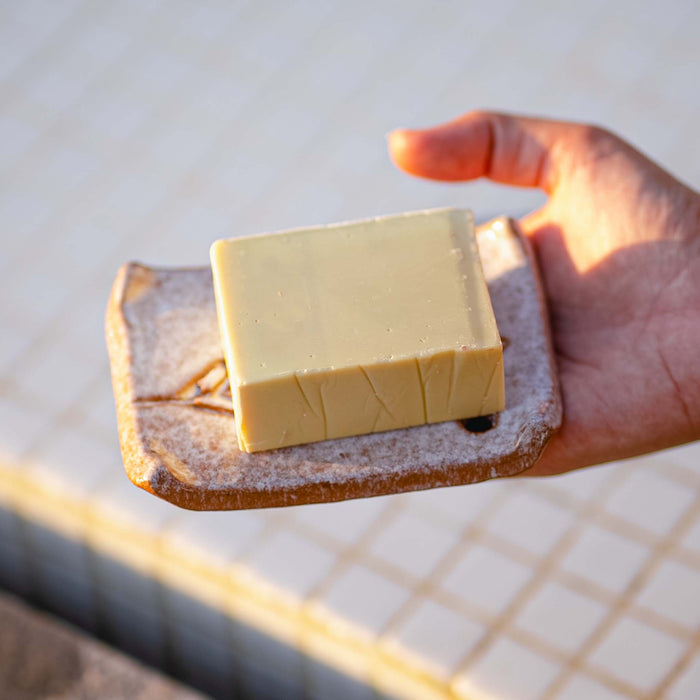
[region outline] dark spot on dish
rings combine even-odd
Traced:
[[[509,346],[511,341],[510,340],[510,339],[504,336],[501,337],[501,338],[503,350],[505,351]]]
[[[497,423],[497,416],[493,414],[489,415],[481,416],[468,419],[461,421],[464,428],[470,432],[477,433],[483,433],[488,431],[495,427]]]

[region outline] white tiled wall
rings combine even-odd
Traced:
[[[413,180],[396,172],[385,154],[384,134],[393,127],[432,124],[474,107],[491,107],[604,123],[622,133],[695,188],[700,185],[697,137],[700,5],[689,0],[665,5],[645,1],[564,3],[493,0],[488,3],[262,1],[101,2],[29,0],[0,4],[0,581],[217,696],[380,700],[384,697],[568,700],[664,697],[680,700],[700,698],[700,447],[696,444],[631,461],[536,482],[517,480],[345,503],[240,513],[191,513],[178,510],[131,486],[121,468],[102,327],[104,306],[115,271],[128,258],[160,265],[206,264],[209,243],[218,237],[444,205],[471,205],[479,218],[526,212],[543,201],[542,194],[482,183],[449,186]]]

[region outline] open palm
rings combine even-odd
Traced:
[[[438,128],[416,131],[399,130],[390,135],[390,152],[397,165],[411,174],[438,180],[467,180],[484,176],[504,184],[545,189],[549,197],[545,206],[520,222],[536,251],[548,301],[565,409],[562,429],[549,444],[531,474],[550,474],[650,451],[700,438],[700,195],[686,187],[615,135],[597,127],[480,112],[468,114]]]

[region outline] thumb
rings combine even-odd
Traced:
[[[491,112],[470,112],[444,125],[422,130],[396,130],[388,136],[390,155],[397,166],[410,174],[435,180],[460,181],[486,177],[496,182],[525,187],[538,187],[549,193],[553,190],[563,165],[563,158],[577,145],[590,127],[574,123],[553,121]]]

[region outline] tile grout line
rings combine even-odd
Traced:
[[[662,697],[663,693],[670,687],[690,662],[694,655],[700,648],[700,630],[696,630],[686,651],[681,657],[677,663],[660,683],[655,690],[655,696]],[[670,551],[672,551],[677,542],[687,531],[693,524],[700,515],[700,499],[697,499],[694,503],[690,505],[683,517],[681,518],[672,532],[660,555],[665,555]]]
[[[92,10],[96,5],[88,0],[84,0],[81,4],[76,5],[44,39],[20,65],[14,69],[12,73],[0,82],[0,95],[6,96],[7,92],[7,84],[14,82],[18,73],[21,81],[26,81],[26,77],[21,74],[36,70],[36,64],[42,64],[47,58],[45,54],[49,54],[48,59],[59,47],[63,48],[65,40],[64,34],[72,35],[77,25],[78,31],[83,28],[83,24],[86,20],[85,16],[94,17]],[[0,102],[0,109],[4,107],[4,98]]]
[[[148,136],[158,132],[162,120],[159,115],[164,117],[176,110],[176,105],[184,103],[180,90],[173,87],[154,104],[146,121],[128,135],[119,150],[119,158],[123,163],[131,154],[138,163],[143,158],[143,142],[148,140]],[[95,200],[94,190],[108,192],[117,178],[118,166],[108,170],[103,169],[98,177],[91,177],[89,184],[84,184],[72,193],[67,202],[54,212],[49,221],[40,226],[32,235],[36,235],[38,231],[50,227],[56,227],[56,221],[69,220],[72,212],[88,201]],[[151,27],[158,24],[158,16],[153,16],[123,51],[121,55],[126,55],[131,47],[139,48],[135,60],[148,49],[139,45]],[[106,75],[119,73],[122,67],[116,59],[92,80],[86,90],[101,83]],[[176,195],[172,181],[167,185],[172,192],[164,195],[164,199],[157,204],[156,211],[168,203],[168,196],[172,197]],[[15,266],[25,264],[31,255],[31,250],[27,249],[17,260],[13,261]],[[51,125],[51,129],[59,129],[65,117],[61,113]],[[153,210],[142,219],[141,224],[147,223],[148,219],[152,218]],[[124,235],[122,239],[128,239],[136,235],[135,231],[132,235]],[[64,310],[70,305],[67,301],[63,306]],[[90,280],[97,279],[97,274]],[[139,224],[133,224],[134,229]],[[99,268],[101,272],[105,265]],[[77,99],[84,98],[84,94]],[[76,297],[77,292],[71,296]]]
[[[591,520],[606,530],[622,536],[646,547],[654,547],[667,536],[656,533],[628,520],[621,516],[611,513],[603,508],[595,519]],[[669,552],[669,556],[684,563],[688,568],[700,570],[700,553],[696,553],[692,550],[679,543],[675,543]],[[687,484],[682,484],[687,490],[692,491],[696,500],[700,499],[700,494],[697,490],[697,485],[691,486]],[[553,503],[561,505],[553,495],[546,498]],[[651,469],[650,465],[646,465],[645,468]],[[687,506],[692,508],[692,503]]]
[[[177,182],[170,182],[168,191],[154,208],[139,222],[132,225],[132,232],[123,236],[120,243],[135,239],[142,227],[154,219],[157,221],[172,210],[171,204],[173,200],[177,200],[183,189],[190,189],[188,183],[193,174],[202,170],[207,171],[206,164],[212,159],[220,158],[220,150],[216,143],[211,143],[202,156],[182,173]],[[144,132],[147,134],[157,128],[157,113],[168,114],[172,112],[174,105],[183,100],[179,90],[173,89],[154,109],[148,121],[139,129],[130,135],[128,141],[133,142],[132,151],[138,159],[143,150],[139,145],[144,141]],[[56,328],[60,326],[58,318],[65,315],[65,310],[71,308],[76,297],[81,294],[81,290],[75,290],[63,304],[60,311],[55,315],[53,322],[49,321],[35,341],[35,345],[42,346]],[[86,200],[84,188],[79,188],[80,196],[77,191],[72,194],[76,202],[63,208],[63,213],[54,215],[54,219],[61,216],[66,218],[70,212]],[[255,104],[249,104],[227,124],[231,127],[244,120],[245,112],[255,111]],[[107,261],[103,266],[98,266],[98,272],[90,278],[87,286],[93,286],[95,281],[107,274]],[[8,369],[8,373],[17,372],[17,368],[27,359],[21,355]],[[107,183],[100,184],[105,190],[114,179],[111,171],[103,176]],[[271,81],[274,76],[268,76],[267,81]],[[153,17],[152,23],[156,23],[157,17]],[[26,252],[23,261],[30,253]],[[46,223],[40,229],[50,225]],[[210,53],[215,50],[210,46]],[[320,32],[320,26],[315,33]],[[91,189],[96,189],[93,184]]]
[[[453,688],[458,677],[466,672],[479,658],[483,656],[496,638],[503,632],[507,633],[512,626],[517,614],[532,597],[535,591],[539,589],[542,583],[549,579],[563,557],[567,554],[592,515],[598,506],[598,501],[602,500],[614,490],[623,477],[620,473],[612,475],[604,485],[597,497],[590,498],[583,507],[579,516],[559,539],[539,561],[538,565],[534,567],[530,578],[498,618],[481,641],[459,664],[450,682]]]
[[[542,700],[551,700],[562,688],[576,670],[581,670],[609,685],[614,682],[616,686],[627,688],[626,693],[637,693],[638,689],[617,678],[603,669],[588,664],[586,658],[595,647],[602,641],[612,628],[632,606],[632,600],[654,572],[675,540],[689,525],[700,510],[700,499],[689,506],[668,534],[651,547],[650,553],[642,566],[625,590],[617,598],[610,607],[608,614],[579,649],[568,666],[561,673]],[[594,516],[597,511],[602,510],[602,506],[594,510]]]
[[[636,542],[640,542],[640,537],[647,547],[649,539],[653,540],[652,549],[662,545],[663,535],[653,535],[653,537],[649,538],[647,531],[643,528],[611,514],[603,514],[601,521],[603,527],[618,534],[623,531],[629,534],[622,535]],[[501,553],[506,552],[507,556],[517,561],[524,561],[528,558],[524,555],[525,550],[518,550],[517,545],[498,538],[485,527],[483,531],[477,529],[472,543],[482,541],[487,542],[496,552]],[[679,633],[679,628],[674,628],[676,632],[669,632],[669,622],[665,617],[653,618],[643,616],[651,614],[643,608],[638,608],[638,604],[631,601],[626,609],[626,613],[634,617],[641,614],[643,622],[674,636],[682,636],[685,640],[689,635],[685,632]],[[691,636],[689,649],[682,656],[676,667],[671,670],[664,681],[667,685],[663,687],[670,686],[687,665],[693,657],[693,653],[697,650],[700,640],[697,635]],[[369,568],[374,570],[378,569],[381,574],[392,580],[398,577],[397,570],[385,562],[379,565],[380,560],[370,553],[367,545],[367,551],[361,551],[357,553],[357,557],[365,561],[369,562]],[[672,557],[676,558],[683,557],[682,561],[686,561],[690,555],[690,550],[679,549],[681,546],[678,541],[674,541],[664,553],[658,557],[661,559]],[[514,616],[509,629],[506,622],[506,631],[504,636],[507,635],[517,639],[521,632],[515,625],[516,618]],[[598,593],[599,597],[606,597],[606,607],[611,607],[610,600],[615,601],[618,597],[626,595],[623,594],[607,596],[602,596],[602,589]],[[532,645],[535,649],[545,649],[544,656],[556,656],[556,652],[552,651],[546,652],[546,648],[542,646],[542,640]],[[561,572],[555,572],[552,575],[552,580],[560,580],[567,581],[569,575]],[[68,421],[68,426],[73,418],[70,406],[62,415],[64,419]],[[585,579],[580,579],[581,582],[580,587],[595,592],[595,586],[590,586]],[[412,592],[416,589],[415,580],[407,578],[402,582],[409,582],[408,587]],[[694,559],[689,559],[692,563],[689,568],[700,568],[700,563]],[[690,484],[691,479],[689,475],[688,478],[682,477],[686,481],[682,485],[692,488]],[[158,533],[157,536],[162,537],[167,528],[165,525]],[[576,516],[576,522],[581,516],[579,510],[575,510]],[[680,483],[680,472],[676,472],[674,476],[679,476],[677,483]],[[276,523],[278,528],[280,523],[284,523],[281,517]],[[398,620],[395,625],[401,624],[400,615],[397,614]],[[441,591],[434,591],[432,596],[436,597]],[[651,552],[647,558],[647,562],[654,555]],[[406,605],[408,608],[413,598],[410,598]],[[156,217],[156,222],[166,217]],[[172,202],[173,197],[168,196],[168,201]],[[591,598],[596,599],[595,595],[589,593]],[[405,613],[407,618],[410,614],[410,610]],[[550,548],[547,554],[551,554],[553,548]],[[529,644],[525,644],[525,648],[531,648]],[[535,565],[527,564],[532,568],[536,568]],[[390,577],[384,572],[388,572],[392,575]],[[463,606],[460,610],[466,610],[467,608]],[[250,555],[250,547],[246,550]],[[633,695],[637,696],[637,691],[635,690]],[[663,693],[663,688],[658,691]],[[656,617],[657,613],[651,613]],[[368,545],[371,544],[371,540],[369,540]],[[658,624],[664,620],[663,624]],[[319,533],[319,542],[320,538],[321,533]],[[648,623],[647,620],[653,620]],[[465,616],[469,617],[466,612]],[[536,646],[539,642],[540,646]],[[84,6],[80,8],[82,10]]]
[[[26,163],[27,155],[26,150],[13,165],[0,176],[0,182],[16,182],[22,172],[36,167],[36,161],[40,161],[55,149],[54,137],[67,129],[66,120],[69,126],[74,126],[69,115],[77,109],[95,87],[101,87],[107,79],[114,75],[118,78],[123,69],[122,59],[135,49],[142,49],[136,52],[137,58],[144,50],[140,43],[152,27],[158,24],[158,16],[153,16],[136,31],[130,35],[130,40],[122,50],[105,66],[85,84],[74,103],[63,109],[52,113],[52,118],[41,132],[39,140],[31,144],[29,150],[29,164]],[[127,139],[133,138],[133,132]],[[20,171],[13,173],[13,168]],[[82,198],[75,196],[78,201]]]
[[[656,688],[652,697],[661,699],[665,698],[668,690],[697,656],[700,649],[700,630],[697,630],[694,634],[689,643],[687,648],[680,658],[667,675]]]
[[[440,583],[444,574],[453,568],[462,558],[463,554],[482,539],[485,528],[484,524],[509,496],[505,489],[494,497],[476,518],[462,527],[455,543],[443,556],[424,580],[416,579],[417,586],[411,588],[411,596],[406,602],[390,619],[381,634],[378,641],[382,646],[386,644],[387,638],[413,613],[420,603],[429,598],[435,592],[441,591]]]
[[[500,499],[497,497],[491,504],[484,513],[483,517],[486,518],[486,512],[490,510],[492,511],[496,510],[498,504],[497,501],[501,500],[506,499],[508,494],[502,493]],[[514,558],[514,554],[512,550],[506,553],[510,558]],[[498,545],[495,546],[496,551],[502,551],[503,548]],[[487,541],[491,533],[486,532]],[[522,561],[521,557],[516,557],[516,560],[520,560]],[[367,535],[367,540],[371,539],[371,536]],[[498,537],[493,535],[497,542]],[[362,553],[361,550],[357,554],[357,556]],[[414,595],[418,591],[414,590]],[[692,522],[692,515],[688,517],[690,517]],[[492,542],[491,544],[492,548],[494,548]],[[470,529],[468,525],[466,529]],[[474,540],[478,539],[478,535]],[[384,574],[386,572],[381,572]],[[517,545],[515,548],[517,549]]]
[[[327,593],[337,580],[355,564],[361,561],[366,545],[379,533],[403,510],[404,506],[397,499],[388,502],[366,529],[353,543],[340,551],[340,558],[322,580],[311,589],[304,603],[304,607],[317,605],[323,595]]]

